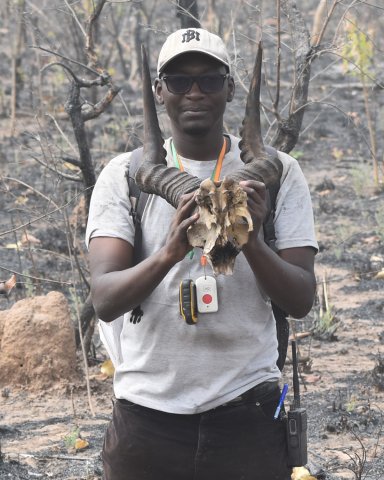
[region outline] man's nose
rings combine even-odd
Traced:
[[[200,88],[196,79],[194,79],[190,90],[188,93],[190,95],[203,95],[203,93],[200,89]]]

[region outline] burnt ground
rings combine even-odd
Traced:
[[[309,464],[313,473],[336,479],[358,479],[379,480],[384,477],[383,423],[384,401],[384,370],[383,279],[378,274],[384,267],[384,192],[373,184],[372,161],[361,82],[355,77],[346,75],[340,63],[335,63],[328,57],[321,57],[313,66],[309,99],[314,103],[307,107],[301,136],[292,154],[298,159],[308,180],[312,196],[320,251],[316,260],[318,300],[309,316],[299,321],[291,321],[291,332],[309,334],[298,339],[303,403],[308,412]],[[84,218],[78,205],[82,186],[64,179],[56,170],[63,167],[56,149],[65,149],[69,146],[58,133],[52,119],[25,108],[20,110],[14,135],[9,134],[9,119],[5,111],[0,119],[1,215],[0,263],[4,280],[14,271],[18,273],[18,282],[9,299],[0,298],[0,309],[6,309],[19,299],[53,290],[63,291],[72,306],[74,295],[83,300],[88,292],[78,270],[87,275],[86,259],[82,241]],[[90,411],[84,377],[68,385],[54,384],[48,392],[10,384],[3,388],[0,400],[0,428],[1,440],[0,479],[99,479],[102,475],[100,457],[103,434],[112,406],[112,380],[100,374],[100,365],[107,357],[95,334],[90,370],[91,399],[94,415]],[[139,95],[129,91],[126,98],[130,106],[129,117],[120,105],[114,106],[88,131],[98,172],[106,161],[127,146],[139,143],[141,115]],[[372,84],[368,92],[378,138],[378,150],[382,159],[383,146],[384,91]],[[230,105],[226,120],[229,132],[236,133],[242,114],[242,88],[238,85],[238,103]],[[71,130],[60,109],[64,99],[56,98],[56,117],[69,136]],[[86,449],[75,451],[70,444],[75,432],[90,443]],[[291,383],[291,367],[288,359],[283,378]],[[68,241],[73,242],[76,259],[68,254]],[[26,232],[38,240],[21,243]],[[35,158],[48,160],[51,170],[38,163]],[[74,371],[83,372],[81,354]],[[377,60],[384,65],[382,54]]]

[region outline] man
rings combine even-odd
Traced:
[[[291,315],[299,318],[307,314],[313,303],[315,289],[314,258],[317,247],[310,196],[306,182],[296,161],[288,155],[278,153],[283,169],[275,217],[277,255],[263,242],[262,225],[266,212],[264,183],[248,180],[239,183],[247,195],[254,228],[236,261],[233,276],[216,276],[218,310],[199,314],[198,323],[192,326],[183,321],[179,309],[179,286],[182,279],[196,279],[212,273],[200,263],[201,251],[191,253],[186,230],[198,220],[194,193],[183,195],[176,209],[158,195],[150,195],[142,220],[144,259],[135,266],[133,262],[134,226],[129,212],[131,207],[125,174],[130,153],[117,156],[103,170],[94,189],[87,230],[93,302],[116,369],[114,382],[115,402],[112,421],[107,430],[103,450],[105,480],[289,480],[284,421],[273,417],[280,397],[276,331],[270,299]],[[157,102],[165,105],[173,137],[165,142],[168,165],[177,167],[202,179],[209,178],[222,157],[220,179],[242,166],[237,138],[223,133],[223,119],[226,103],[232,101],[235,90],[228,54],[220,38],[202,29],[178,30],[168,37],[160,52],[154,89]],[[140,304],[143,314],[140,323],[130,322],[130,311]]]

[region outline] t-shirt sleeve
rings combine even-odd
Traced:
[[[134,227],[130,213],[131,205],[129,198],[126,171],[131,153],[126,153],[116,157],[107,164],[102,171],[99,176],[93,190],[90,207],[85,238],[86,245],[88,248],[90,239],[96,237],[111,237],[123,239],[133,245],[134,241]]]
[[[316,239],[312,203],[309,188],[303,173],[297,161],[292,157],[279,151],[279,156],[283,163],[284,167],[281,185],[277,196],[275,218],[274,222],[276,239],[276,248],[280,250],[289,248],[311,246],[318,251],[318,245]]]

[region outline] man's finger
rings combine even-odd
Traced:
[[[265,199],[266,195],[266,188],[264,183],[255,181],[243,181],[239,183],[239,184],[248,195],[253,195],[257,194],[258,195],[263,199]]]

